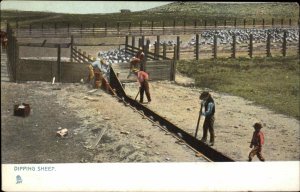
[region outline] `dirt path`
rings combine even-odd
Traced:
[[[293,118],[283,115],[275,113],[264,107],[255,105],[251,102],[240,97],[232,96],[227,94],[210,91],[216,103],[216,110],[215,131],[216,135],[214,148],[227,155],[237,161],[246,161],[250,150],[249,146],[253,131],[252,125],[257,121],[261,121],[264,126],[262,130],[265,135],[265,144],[263,147],[263,154],[267,161],[277,161],[286,160],[298,161],[300,152],[299,147],[300,142],[299,131],[299,121]],[[167,81],[160,82],[150,82],[150,90],[153,101],[147,106],[177,125],[184,130],[193,135],[195,132],[200,105],[199,100],[199,95],[203,90],[191,87],[183,87]],[[125,92],[130,96],[134,98],[138,90],[138,83],[126,84]],[[193,80],[179,75],[177,78],[177,84],[186,85],[193,85]],[[200,126],[197,139],[201,139],[202,133],[202,125],[205,118],[201,117]]]
[[[122,103],[118,102],[117,98],[111,96],[101,90],[92,93],[88,93],[91,89],[83,84],[59,84],[53,85],[47,82],[32,82],[23,84],[9,83],[1,83],[1,127],[2,163],[69,163],[90,162],[94,163],[101,162],[200,162],[207,161],[201,157],[196,157],[195,152],[186,146],[176,143],[178,140],[171,135],[167,134],[151,122],[142,118],[140,114]],[[13,116],[13,105],[23,102],[30,104],[32,110],[30,116],[25,118]],[[62,138],[55,136],[60,127],[68,129],[69,133],[66,138]],[[51,88],[60,88],[60,90],[54,90]]]

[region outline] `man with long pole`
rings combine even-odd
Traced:
[[[212,98],[210,93],[206,91],[202,92],[199,98],[201,101],[202,99],[200,112],[199,116],[201,115],[205,116],[205,118],[203,126],[203,133],[201,141],[205,143],[206,143],[207,137],[207,133],[209,130],[210,136],[210,141],[209,145],[212,146],[214,145],[214,140],[215,136],[214,131],[214,123],[215,117],[214,119],[215,108],[215,104],[213,98]],[[204,106],[205,111],[203,113],[202,110],[202,106]],[[200,116],[199,119],[200,121]],[[198,129],[198,124],[197,127]]]

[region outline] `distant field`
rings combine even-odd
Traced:
[[[216,60],[210,59],[197,61],[187,60],[178,61],[177,68],[180,72],[184,73],[191,77],[195,78],[196,86],[205,88],[209,88],[218,91],[240,96],[255,102],[256,103],[267,107],[279,113],[282,113],[300,119],[299,104],[300,91],[299,88],[300,79],[299,57],[290,57],[257,58],[249,59],[245,58],[233,59],[220,59]]]
[[[172,26],[174,19],[178,25],[184,25],[184,19],[187,25],[194,25],[195,20],[200,25],[204,25],[204,20],[206,20],[208,25],[214,25],[214,21],[217,20],[218,24],[223,24],[225,19],[228,21],[228,25],[233,23],[234,19],[237,18],[237,25],[242,25],[245,18],[248,25],[252,24],[254,18],[257,24],[262,23],[263,18],[265,21],[265,25],[270,25],[273,17],[275,24],[280,24],[282,19],[284,19],[284,23],[288,23],[290,18],[292,21],[292,25],[297,25],[299,17],[299,6],[296,2],[254,3],[229,3],[231,4],[219,3],[189,2],[182,3],[176,2],[170,4],[147,10],[147,11],[124,13],[102,14],[87,14],[83,15],[77,14],[63,14],[40,12],[8,11],[2,11],[1,16],[2,21],[6,20],[10,22],[14,25],[16,20],[18,20],[18,26],[32,24],[40,27],[41,23],[50,25],[56,22],[58,26],[64,26],[68,23],[72,25],[78,25],[82,24],[91,26],[93,24],[97,27],[103,27],[105,22],[107,22],[107,27],[113,26],[115,27],[117,22],[120,22],[120,27],[124,26],[128,27],[128,22],[132,22],[132,27],[139,26],[141,20],[143,22],[143,26],[151,26],[153,21],[155,26],[161,26],[163,21],[164,21],[165,26]]]

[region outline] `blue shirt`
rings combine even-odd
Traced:
[[[208,116],[212,114],[212,110],[214,106],[214,103],[210,102],[209,104],[208,102],[208,107],[207,111],[203,112],[202,113],[203,116]],[[203,105],[204,107],[205,102]]]

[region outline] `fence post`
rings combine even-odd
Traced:
[[[128,35],[126,35],[125,40],[125,57],[127,57],[128,45]]]
[[[249,45],[249,53],[248,54],[251,59],[253,56],[253,34],[250,34]]]
[[[292,23],[291,18],[289,20],[289,25],[291,28]]]
[[[232,37],[233,41],[232,46],[232,53],[231,58],[236,58],[236,37],[235,33]]]
[[[224,28],[226,28],[227,23],[225,18],[224,23]]]
[[[282,17],[281,22],[281,29],[283,27],[284,19]]]
[[[272,18],[272,28],[274,28],[274,18]]]
[[[144,47],[145,43],[145,36],[143,35],[141,39],[141,44],[143,52],[145,51],[145,45]]]
[[[138,45],[139,48],[142,47],[142,38],[139,38]]]
[[[204,26],[206,30],[207,25],[207,21],[205,19],[204,22]]]
[[[217,27],[217,20],[215,20],[214,22],[215,30]]]
[[[19,68],[20,64],[19,66],[19,47],[18,42],[16,37],[15,39],[15,64],[14,64],[16,69]],[[17,80],[16,72],[13,78],[15,79],[15,82],[17,82],[18,78]]]
[[[255,26],[255,18],[253,18],[253,29]]]
[[[71,49],[70,52],[70,61],[73,62],[73,49],[74,39],[73,35],[71,35],[71,39],[70,48]]]
[[[57,81],[60,82],[61,82],[61,45],[59,44],[57,44],[57,49],[58,47],[57,52]]]
[[[271,49],[270,51],[271,47],[271,37],[270,33],[268,33],[267,38],[267,47],[266,45],[267,51],[267,57],[271,57]]]
[[[163,45],[163,59],[166,59],[166,51],[167,47],[165,42]]]
[[[156,59],[160,60],[159,59],[160,42],[160,37],[161,36],[157,35],[157,39],[156,43],[157,41],[156,46]]]
[[[196,46],[195,49],[196,47],[195,53],[196,51],[196,60],[199,60],[199,34],[196,34]]]
[[[143,71],[144,71],[148,70],[146,68],[146,63],[148,59],[149,48],[150,44],[150,40],[148,39],[146,42],[145,57],[142,63],[142,67],[141,65]]]
[[[283,57],[286,57],[287,41],[286,40],[287,34],[286,30],[285,32],[284,30],[283,38],[282,51]]]
[[[142,25],[143,25],[141,20],[140,23],[140,35],[142,35]]]
[[[175,44],[174,47],[174,53],[173,58],[175,62],[177,59],[177,52],[176,54],[177,50],[177,46]]]
[[[213,58],[216,59],[217,59],[217,36],[215,33],[214,37],[214,41],[213,54]]]
[[[135,47],[135,36],[132,36],[132,47]]]
[[[265,27],[265,21],[266,20],[262,19],[262,24],[264,30]]]
[[[246,27],[246,19],[244,19],[244,30]]]
[[[177,36],[177,57],[176,55],[177,60],[180,60],[180,36]]]

